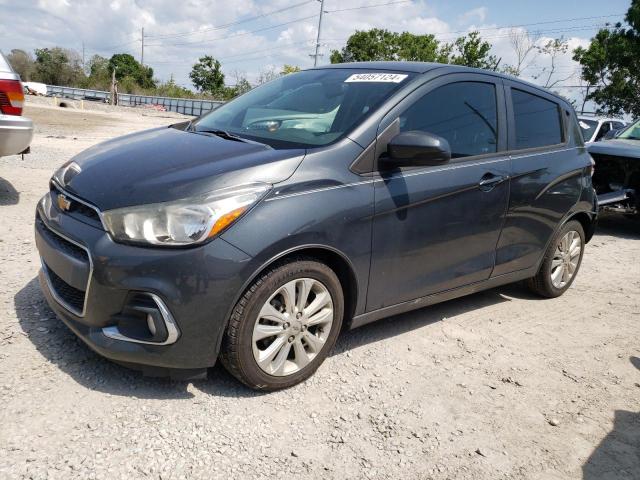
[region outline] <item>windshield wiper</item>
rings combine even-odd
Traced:
[[[201,129],[198,129],[193,125],[185,131],[203,135],[214,135],[228,140],[246,143],[250,144],[259,145],[263,147],[269,149],[273,149],[270,145],[260,142],[248,139],[221,129],[209,129],[205,128]]]
[[[231,133],[224,130],[218,129],[197,129],[192,127],[191,131],[194,133],[214,135],[225,139],[247,143],[251,143],[250,141],[237,135]]]

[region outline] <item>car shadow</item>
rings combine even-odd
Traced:
[[[21,328],[40,354],[79,384],[87,388],[119,396],[168,400],[191,398],[195,395],[190,391],[189,386],[212,395],[238,398],[259,396],[261,392],[255,392],[243,386],[232,377],[219,365],[211,369],[207,380],[179,381],[166,378],[148,377],[139,372],[116,364],[96,354],[63,324],[49,307],[41,291],[38,280],[34,278],[14,296],[15,311]]]
[[[239,383],[219,364],[209,370],[207,380],[179,381],[163,378],[147,377],[138,372],[116,364],[96,354],[80,340],[59,320],[48,306],[35,277],[14,296],[15,310],[22,330],[43,357],[84,387],[114,395],[141,398],[166,399],[181,399],[194,397],[189,385],[209,395],[239,398],[260,396],[265,393],[252,391]],[[469,311],[509,301],[510,297],[521,298],[534,298],[519,283],[478,293],[379,321],[341,334],[331,355],[340,354],[357,347],[387,339]]]
[[[18,204],[20,195],[18,191],[14,188],[12,184],[6,180],[0,177],[0,206],[5,206]]]
[[[629,239],[640,239],[640,221],[626,217],[627,216],[610,213],[601,213],[598,218],[598,222],[595,233],[596,236],[600,234],[615,236],[620,238]]]
[[[614,427],[595,449],[583,465],[583,480],[629,480],[639,478],[640,468],[640,412],[634,412],[622,410],[616,410],[614,416]],[[640,358],[631,356],[629,361],[636,369],[640,370]],[[640,385],[640,383],[636,383],[636,387]]]
[[[339,354],[358,347],[390,338],[436,323],[442,319],[449,318],[471,311],[497,304],[510,301],[510,297],[532,299],[541,298],[529,293],[521,284],[517,283],[480,292],[474,294],[440,303],[383,319],[350,331],[342,332],[332,354]]]
[[[614,417],[614,425],[612,430],[599,444],[583,465],[583,480],[627,480],[637,479],[640,471],[640,412],[617,410]]]

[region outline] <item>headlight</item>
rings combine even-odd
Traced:
[[[103,212],[104,223],[114,240],[155,245],[179,246],[201,243],[219,234],[231,225],[268,192],[270,185],[260,183],[220,190],[200,197],[170,202],[128,207]]]

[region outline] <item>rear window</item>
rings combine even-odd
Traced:
[[[556,103],[535,95],[516,89],[511,90],[514,111],[516,140],[516,149],[525,149],[559,144],[563,142],[562,130],[559,107]]]
[[[579,125],[581,129],[583,138],[586,141],[591,141],[592,138],[598,126],[598,121],[585,119],[579,119]]]

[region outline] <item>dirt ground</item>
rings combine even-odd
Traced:
[[[617,218],[602,218],[598,232],[587,248],[581,270],[572,288],[562,298],[541,301],[520,285],[502,287],[379,322],[342,335],[333,354],[310,381],[286,391],[261,395],[245,389],[217,365],[206,380],[189,383],[147,378],[100,358],[77,340],[47,307],[36,281],[39,262],[33,239],[33,212],[53,170],[75,153],[98,141],[131,131],[174,122],[179,115],[125,109],[94,111],[52,107],[50,99],[30,100],[26,112],[38,125],[30,156],[0,158],[0,469],[0,478],[122,479],[157,478],[490,479],[640,479],[640,224]]]

